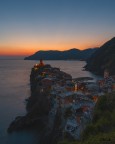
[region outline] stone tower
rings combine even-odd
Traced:
[[[104,71],[104,78],[108,78],[109,76],[109,71],[110,70],[106,69]]]

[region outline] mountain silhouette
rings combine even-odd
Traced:
[[[91,48],[84,50],[80,50],[75,48],[71,48],[73,49],[62,51],[55,50],[41,51],[43,50],[38,51],[34,54],[25,58],[25,60],[37,60],[41,59],[48,60],[82,60],[80,59],[85,60],[86,60],[98,49],[96,48]]]

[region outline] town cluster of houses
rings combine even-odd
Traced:
[[[60,108],[62,112],[62,125],[64,132],[66,132],[68,133],[76,139],[79,139],[80,137],[81,132],[84,130],[85,126],[85,124],[91,121],[92,119],[92,112],[96,102],[98,98],[98,95],[92,95],[91,91],[91,87],[89,88],[84,85],[84,87],[79,87],[79,85],[82,85],[83,81],[81,82],[76,82],[73,80],[65,80],[65,84],[63,86],[59,84],[59,83],[52,86],[51,88],[51,92],[50,94],[51,98],[55,99],[55,100]],[[88,87],[88,84],[87,85]]]
[[[34,67],[35,71],[39,69],[39,72],[36,78],[40,83],[43,91],[47,89],[51,89],[50,90],[49,100],[50,104],[49,121],[53,123],[57,110],[58,109],[62,110],[61,111],[61,120],[62,118],[61,126],[63,130],[63,133],[69,133],[73,138],[78,139],[79,139],[81,133],[84,129],[87,123],[91,121],[92,119],[92,115],[93,109],[100,95],[100,88],[104,93],[104,88],[103,88],[106,84],[108,88],[109,88],[113,86],[114,80],[109,77],[105,78],[104,79],[97,82],[92,82],[89,78],[85,77],[80,79],[72,79],[71,75],[68,74],[62,71],[58,68],[51,67],[50,65],[44,65],[42,61],[41,61],[39,65],[35,65]]]
[[[100,88],[100,92],[107,93],[112,93],[110,92],[115,91],[115,76],[111,76],[110,77],[109,72],[105,72],[104,74],[104,78],[98,81],[99,86]]]

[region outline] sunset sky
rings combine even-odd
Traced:
[[[93,47],[97,47],[101,45],[106,41],[110,39],[115,36],[115,0],[0,0],[0,56],[7,55],[29,55],[39,50],[64,50],[72,48],[76,48],[83,49]]]

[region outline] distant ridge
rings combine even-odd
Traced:
[[[94,53],[93,52],[92,56],[88,59],[87,64],[85,67],[87,71],[88,70],[95,73],[96,74],[103,75],[105,69],[108,69],[111,75],[115,75],[115,37],[112,38],[112,39],[108,41],[104,44]]]
[[[86,60],[98,49],[96,48],[91,48],[84,50],[80,50],[76,48],[71,48],[73,49],[62,51],[55,50],[41,51],[43,50],[38,51],[34,54],[25,58],[25,60],[37,60],[41,59],[48,60]]]

